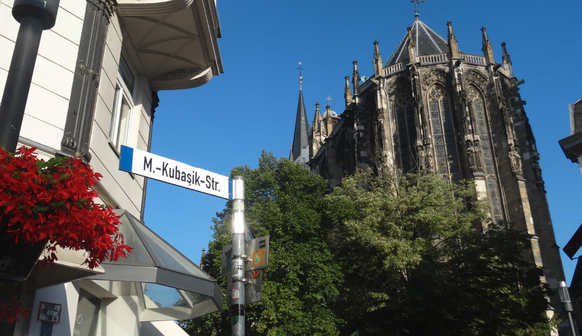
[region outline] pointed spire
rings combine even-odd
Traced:
[[[324,129],[323,124],[321,113],[319,106],[319,102],[316,102],[316,108],[313,123],[311,138],[310,157],[315,156],[321,147],[323,142],[324,137],[322,134],[322,130]]]
[[[314,116],[314,118],[312,126],[312,135],[314,136],[320,132],[321,132],[322,127],[321,122],[322,124],[322,119],[319,102],[316,102],[316,108]]]
[[[512,64],[510,56],[507,51],[505,42],[502,42],[501,44],[503,53],[502,60],[504,69],[505,69],[509,72],[510,76],[513,76],[512,68]]]
[[[344,94],[346,110],[352,103],[352,98],[353,98],[351,89],[349,81],[349,76],[345,76],[345,85]]]
[[[359,88],[360,78],[358,69],[357,62],[355,59],[353,62],[353,71],[352,80],[354,89],[354,93],[356,96],[359,92]]]
[[[452,27],[452,22],[448,20],[447,24],[448,30],[448,44],[452,59],[453,58],[458,58],[459,56],[459,52],[458,47],[457,40]]]
[[[373,60],[374,68],[374,75],[377,76],[381,75],[383,64],[378,45],[379,43],[378,41],[374,41],[374,62]]]
[[[303,96],[302,89],[302,80],[303,78],[300,72],[300,88],[298,104],[293,142],[289,159],[292,161],[301,163],[303,167],[308,168],[309,156],[309,125],[307,119]],[[300,62],[300,71],[303,70]]]
[[[333,117],[333,112],[331,109],[330,101],[328,101],[328,103],[326,107],[326,111],[324,114],[323,122],[324,126],[324,132],[326,137],[330,136],[334,126],[332,119]]]
[[[482,27],[481,29],[482,33],[482,50],[487,64],[491,64],[494,63],[493,51],[488,36],[486,32],[486,28]]]
[[[407,28],[407,34],[408,46],[409,62],[412,63],[416,63],[416,44],[413,38],[412,31],[412,27],[410,26],[408,27]]]

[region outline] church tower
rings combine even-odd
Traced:
[[[451,22],[447,22],[447,40],[442,37],[420,20],[417,13],[415,20],[407,30],[402,40],[386,63],[382,64],[379,43],[374,41],[373,57],[374,75],[362,81],[357,62],[353,61],[353,74],[351,84],[346,76],[345,109],[332,132],[333,137],[328,135],[318,151],[314,146],[310,164],[311,170],[327,179],[332,187],[338,185],[343,177],[353,174],[358,168],[371,168],[377,172],[399,169],[404,172],[415,171],[438,173],[449,180],[469,179],[475,182],[477,198],[488,202],[490,216],[494,221],[505,220],[513,223],[515,228],[530,233],[531,247],[526,254],[526,259],[546,271],[545,281],[555,290],[564,276],[559,250],[556,243],[539,162],[540,157],[519,90],[524,81],[516,78],[513,73],[511,61],[504,42],[501,63],[496,63],[488,34],[485,28],[481,28],[482,54],[461,53]],[[551,298],[551,305],[560,313],[562,306],[558,296]]]
[[[308,164],[310,156],[309,136],[310,138],[309,125],[307,119],[302,89],[302,82],[303,78],[301,75],[302,68],[300,62],[299,65],[300,74],[299,81],[300,87],[299,94],[299,98],[297,110],[295,128],[293,141],[290,153],[289,160],[293,162],[299,162],[303,167],[308,168]]]

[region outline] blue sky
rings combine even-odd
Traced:
[[[271,152],[277,157],[287,157],[292,140],[299,91],[297,63],[303,64],[303,91],[309,121],[313,119],[316,100],[324,107],[330,95],[332,110],[342,113],[344,76],[352,74],[352,61],[357,60],[361,76],[373,74],[373,41],[378,40],[383,61],[388,59],[414,20],[413,4],[406,0],[379,1],[307,0],[283,1],[219,1],[217,5],[222,35],[219,44],[225,72],[197,89],[160,92],[160,103],[155,116],[152,149],[153,153],[227,176],[233,167],[241,165],[257,166],[261,149]],[[579,61],[582,50],[582,22],[576,18],[582,10],[582,3],[576,0],[556,1],[513,1],[493,0],[485,2],[450,0],[428,0],[419,6],[421,20],[446,39],[446,21],[452,21],[460,51],[481,56],[481,27],[485,26],[494,49],[495,62],[501,62],[501,42],[505,41],[512,60],[515,77],[527,81],[520,89],[541,157],[541,165],[558,245],[562,248],[582,222],[582,178],[578,165],[566,160],[557,141],[570,134],[568,106],[582,97],[581,83],[582,71]],[[201,252],[211,239],[211,218],[224,208],[227,201],[155,181],[149,181],[145,223],[194,262],[199,263]],[[571,278],[576,262],[561,254],[568,282]]]

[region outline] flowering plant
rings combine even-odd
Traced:
[[[66,157],[57,157],[44,161],[34,154],[35,148],[22,147],[14,154],[0,148],[0,236],[6,245],[3,249],[8,249],[12,246],[44,246],[47,252],[41,262],[41,266],[48,264],[52,266],[57,259],[55,252],[57,246],[74,250],[86,250],[85,262],[91,270],[107,259],[114,261],[126,256],[132,248],[124,244],[124,238],[118,230],[119,220],[110,207],[98,204],[94,201],[98,194],[94,189],[102,175],[93,171],[91,167],[78,158]],[[26,316],[31,310],[24,308],[12,290],[7,291],[3,289],[0,294],[0,317],[11,323],[18,320],[18,315]]]
[[[57,246],[74,250],[84,250],[88,253],[85,261],[92,270],[106,259],[114,261],[126,256],[132,248],[124,244],[124,238],[118,231],[119,220],[110,207],[97,204],[94,199],[99,195],[94,189],[102,175],[93,171],[91,167],[78,158],[66,157],[55,157],[46,161],[37,158],[34,153],[35,149],[22,147],[14,155],[0,148],[0,228],[13,238],[15,243],[33,245],[46,242],[46,248],[49,252],[41,262],[41,267],[48,263],[52,266],[57,258],[54,252]]]

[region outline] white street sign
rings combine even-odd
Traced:
[[[228,176],[221,175],[198,168],[144,151],[124,146],[121,147],[121,154],[120,165],[119,169],[125,171],[189,189],[226,199],[232,199],[230,190],[232,185]]]

